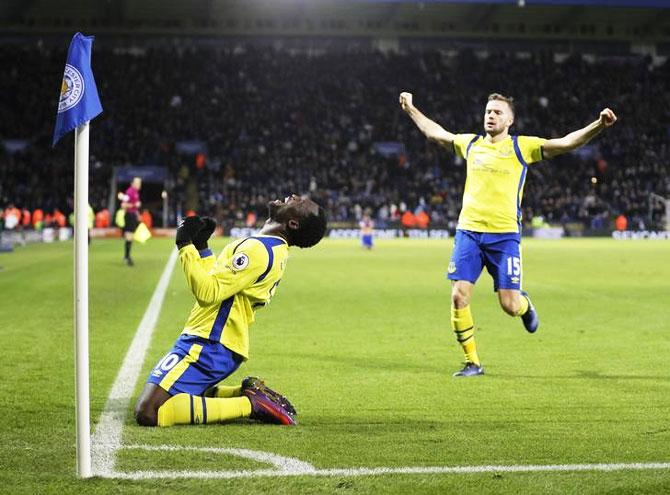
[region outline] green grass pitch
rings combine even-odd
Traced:
[[[482,273],[472,304],[480,353],[487,376],[457,380],[450,377],[463,359],[449,327],[449,286],[444,276],[451,248],[451,241],[379,240],[372,252],[362,251],[356,241],[326,241],[312,250],[293,249],[284,279],[270,307],[259,312],[251,333],[251,359],[229,379],[235,382],[248,374],[258,375],[291,398],[299,412],[299,427],[291,428],[248,423],[146,430],[133,425],[129,408],[122,441],[125,446],[137,444],[251,449],[299,459],[320,469],[348,468],[670,462],[670,243],[659,241],[617,242],[609,239],[545,241],[524,240],[524,283],[539,311],[542,326],[536,335],[527,335],[518,319],[507,317],[498,306],[489,275]],[[670,493],[670,469],[587,472],[396,474],[374,476],[276,477],[225,480],[177,479],[157,480],[75,479],[75,448],[72,242],[28,246],[0,256],[1,374],[2,419],[0,423],[0,492],[15,493],[450,493]],[[94,240],[90,250],[90,326],[91,418],[95,427],[122,362],[173,246],[169,240],[154,239],[134,249],[136,268],[123,266],[121,240]],[[122,448],[117,454],[116,470],[245,470],[269,468],[255,461],[206,451],[156,452]],[[132,402],[154,363],[170,349],[193,302],[177,263]],[[226,240],[216,239],[214,248],[221,249]]]

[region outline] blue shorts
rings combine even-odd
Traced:
[[[372,234],[363,234],[361,238],[362,246],[364,247],[371,248],[373,245],[373,238]]]
[[[147,383],[154,383],[162,388],[172,395],[183,393],[200,396],[208,388],[222,381],[236,370],[243,361],[242,357],[228,349],[220,343],[192,335],[182,334],[175,343],[171,351],[158,362],[150,374]]]
[[[520,233],[481,233],[457,229],[453,251],[447,274],[448,279],[456,281],[463,280],[474,284],[479,277],[484,266],[492,277],[495,291],[499,289],[521,289],[522,271],[520,248]]]

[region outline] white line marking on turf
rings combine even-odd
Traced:
[[[148,471],[118,472],[110,473],[110,478],[134,480],[155,479],[183,479],[187,478],[208,479],[222,479],[268,477],[311,476],[333,477],[376,476],[394,474],[465,474],[494,473],[505,472],[512,473],[545,472],[607,471],[646,470],[659,470],[670,469],[670,463],[620,463],[618,464],[577,464],[555,465],[505,465],[436,467],[393,467],[337,469],[317,469],[309,472],[289,471],[280,471],[271,469],[251,470],[207,471]]]
[[[207,471],[203,470],[152,471],[110,472],[106,477],[120,479],[138,480],[149,479],[183,479],[187,478],[208,479],[222,479],[268,477],[309,476],[333,477],[376,476],[394,474],[472,474],[495,472],[522,473],[535,472],[621,471],[630,470],[658,470],[670,469],[670,462],[642,463],[577,464],[541,465],[493,465],[471,466],[386,467],[368,468],[345,468],[317,469],[309,463],[264,452],[233,448],[199,447],[160,445],[129,445],[122,448],[153,451],[190,451],[226,454],[272,464],[277,469],[237,470]]]
[[[173,249],[163,272],[125,357],[107,400],[106,404],[92,439],[92,470],[94,475],[103,476],[108,476],[114,472],[116,451],[121,447],[122,428],[125,421],[129,402],[141,370],[154,328],[158,318],[165,294],[177,257],[177,251]]]
[[[267,452],[236,448],[198,447],[163,445],[125,445],[122,449],[132,449],[154,451],[192,451],[225,454],[252,460],[273,465],[276,469],[269,472],[276,473],[307,474],[315,472],[316,468],[312,465],[294,458],[286,457],[281,456]]]

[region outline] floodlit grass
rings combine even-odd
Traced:
[[[524,240],[524,283],[538,309],[542,323],[537,335],[527,335],[518,319],[507,317],[498,306],[489,276],[483,272],[472,303],[480,355],[488,375],[473,379],[451,379],[463,358],[449,328],[449,286],[444,276],[452,244],[448,241],[394,240],[378,241],[373,252],[362,251],[354,241],[327,241],[311,250],[293,249],[284,279],[270,307],[260,311],[251,333],[251,359],[229,380],[237,381],[247,374],[260,375],[294,402],[299,412],[299,427],[291,428],[241,422],[225,425],[147,429],[134,426],[129,412],[122,443],[256,449],[299,459],[320,468],[660,462],[670,462],[670,375],[667,368],[670,351],[670,243],[659,241],[619,242],[607,239],[546,241]],[[0,486],[12,493],[224,492],[229,493],[661,493],[670,491],[670,470],[612,472],[437,474],[318,478],[314,477],[231,480],[75,480],[72,243],[28,246],[0,256],[0,303],[4,349],[0,390],[5,415],[0,425]],[[134,247],[135,268],[122,265],[122,241],[100,240],[91,244],[91,417],[96,424],[112,384],[174,244],[153,238],[147,245]],[[230,470],[267,468],[253,461],[208,453],[171,453],[121,449],[116,460],[118,470]],[[177,264],[135,394],[139,392],[152,365],[168,351],[180,331],[192,302]],[[220,238],[213,245],[218,251],[226,242]]]

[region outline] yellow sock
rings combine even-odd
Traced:
[[[190,410],[191,396],[187,394],[177,394],[166,401],[158,410],[158,418],[157,420],[158,426],[171,426],[177,424],[186,424],[190,423]]]
[[[529,304],[528,300],[524,295],[520,295],[520,308],[516,315],[517,316],[521,316],[523,315],[527,312],[529,308]]]
[[[242,393],[242,389],[241,385],[233,386],[219,384],[213,387],[212,387],[206,391],[204,395],[207,397],[224,398],[241,397]]]
[[[207,416],[206,423],[217,423],[250,416],[252,411],[251,403],[247,397],[216,398],[204,398]]]
[[[247,397],[224,398],[208,398],[181,393],[172,397],[161,406],[158,411],[158,426],[166,427],[176,425],[216,423],[249,416],[251,412],[251,403]]]
[[[469,305],[464,308],[458,309],[452,306],[451,311],[451,321],[452,329],[465,354],[466,361],[480,366],[480,362],[477,353],[474,335],[474,324]]]

